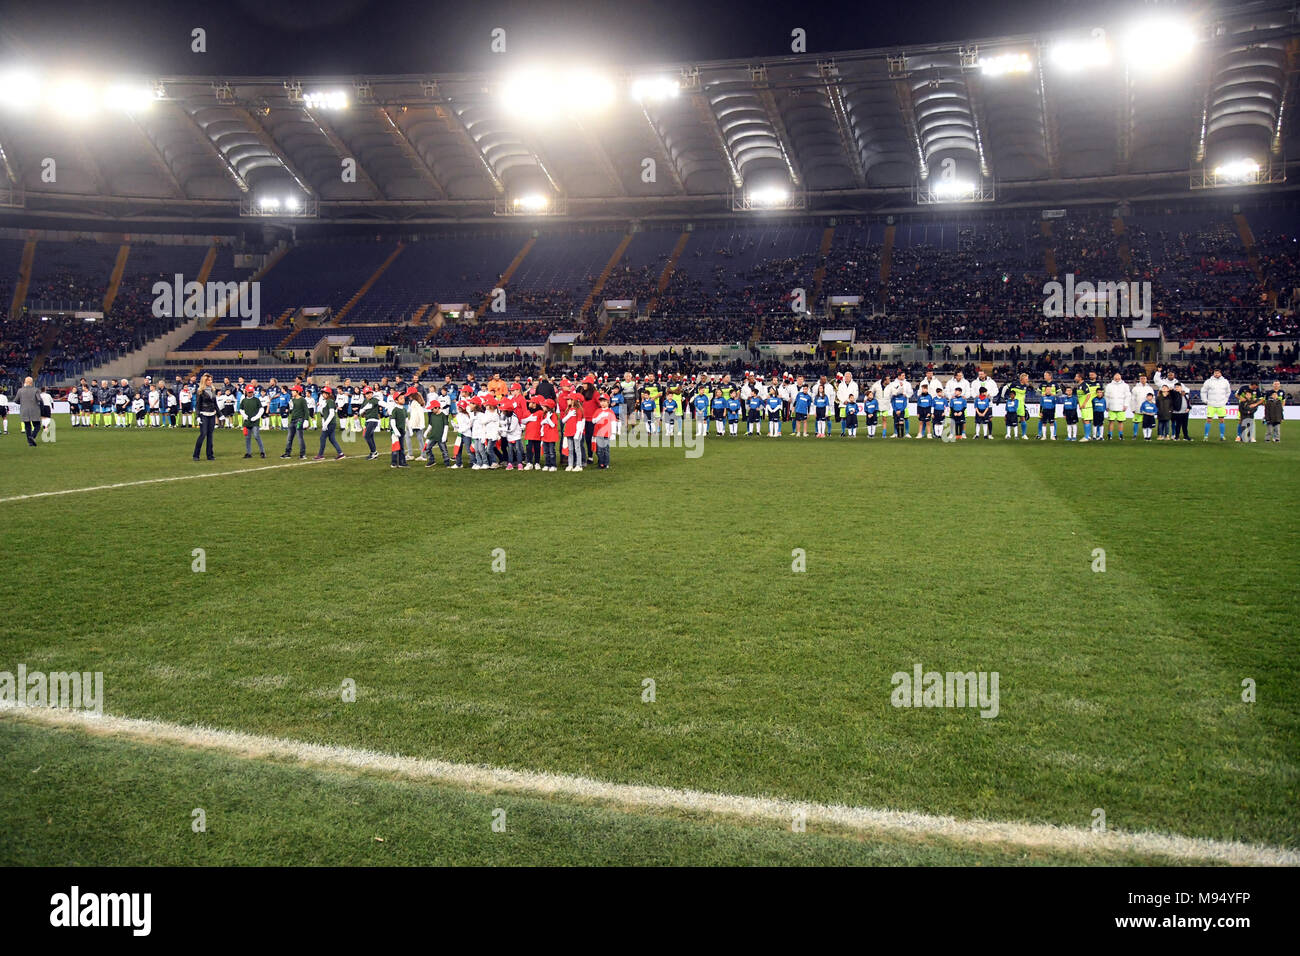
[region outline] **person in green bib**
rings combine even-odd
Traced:
[[[260,434],[260,426],[264,409],[260,399],[255,393],[254,387],[250,384],[245,387],[245,395],[240,404],[240,410],[243,417],[243,430],[245,438],[246,451],[244,458],[252,458],[251,449],[252,441],[256,440],[261,458],[266,458],[265,451]]]

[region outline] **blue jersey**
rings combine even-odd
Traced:
[[[948,399],[942,396],[932,396],[932,406],[933,412],[936,417],[941,417],[948,407]]]
[[[739,400],[733,397],[725,401],[728,419],[733,420],[738,419],[741,406]]]
[[[992,407],[992,401],[986,397],[976,398],[974,405],[977,413],[984,413],[990,411]]]
[[[747,403],[749,411],[756,416],[762,411],[763,404],[762,400],[756,396],[752,396]]]
[[[676,415],[678,408],[676,398],[669,397],[664,400],[663,407],[664,414],[671,416]]]
[[[845,408],[847,416],[856,417],[859,412],[859,406],[857,402],[851,399],[847,404]]]
[[[695,396],[693,401],[697,414],[702,414],[707,412],[710,400],[707,394],[701,393]]]
[[[919,394],[916,400],[918,414],[929,411],[933,406],[934,397],[927,393]]]
[[[1157,406],[1153,401],[1147,400],[1140,405],[1139,411],[1144,415],[1157,415]]]
[[[1094,413],[1105,413],[1107,409],[1107,405],[1104,396],[1096,396],[1092,402],[1092,406]]]
[[[770,417],[777,415],[782,411],[782,400],[778,397],[773,395],[768,398],[766,406]]]
[[[641,410],[648,416],[653,415],[655,408],[655,400],[647,398],[641,402]]]
[[[961,396],[954,396],[951,401],[950,406],[953,415],[964,414],[967,404],[967,400]]]
[[[1019,399],[1013,394],[1008,394],[1005,404],[1005,410],[1007,414],[1018,414],[1020,409],[1019,406]]]
[[[611,408],[617,408],[623,405],[625,400],[621,391],[613,393],[610,399]]]
[[[715,415],[719,415],[725,411],[727,403],[725,398],[720,397],[712,398],[711,407]]]
[[[1055,411],[1056,401],[1054,394],[1045,392],[1040,396],[1040,411]]]
[[[808,393],[804,392],[799,392],[794,401],[794,409],[797,414],[807,414],[810,408],[812,399]]]
[[[1072,394],[1064,396],[1060,400],[1060,406],[1062,410],[1068,413],[1077,411],[1078,403],[1077,397]]]
[[[829,400],[827,396],[823,395],[818,395],[813,401],[813,405],[819,410],[827,408],[829,404]]]
[[[891,400],[891,407],[895,413],[906,412],[908,401],[906,396],[901,394],[895,394]]]
[[[866,401],[863,406],[864,414],[869,415],[876,415],[879,411],[879,402],[873,398]]]

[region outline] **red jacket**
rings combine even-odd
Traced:
[[[594,430],[594,437],[601,438],[611,438],[613,427],[618,418],[611,409],[598,410],[593,420]]]
[[[558,441],[559,434],[558,431],[556,413],[550,410],[545,410],[541,412],[541,440],[546,443],[553,443]]]
[[[543,413],[541,410],[532,410],[523,412],[522,422],[524,427],[524,436],[525,440],[533,441],[541,439],[542,428],[541,423],[541,417]]]

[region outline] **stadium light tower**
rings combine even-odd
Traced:
[[[657,102],[679,97],[681,90],[677,80],[669,77],[658,76],[639,78],[633,81],[630,87],[630,92],[633,99],[638,102]]]
[[[157,98],[155,91],[152,87],[141,83],[119,82],[105,87],[102,98],[105,107],[130,113],[136,113],[149,109]]]
[[[79,78],[69,77],[61,80],[51,89],[48,100],[48,105],[57,115],[72,119],[82,119],[94,114],[97,110],[100,98],[96,94],[93,88],[85,81]]]
[[[347,93],[341,90],[317,91],[305,93],[303,97],[303,103],[308,109],[337,111],[347,109],[349,105]]]
[[[608,108],[614,101],[614,85],[608,78],[592,70],[580,69],[558,72],[540,68],[527,70],[511,75],[503,82],[500,92],[502,104],[510,114],[536,122],[544,122],[553,118],[558,113],[585,115],[598,113]]]
[[[1026,74],[1032,70],[1033,65],[1029,54],[1024,52],[1009,52],[987,57],[980,58],[978,62],[981,72],[985,76],[993,77],[1009,75]]]
[[[1112,52],[1104,30],[1099,28],[1093,30],[1088,39],[1061,40],[1051,47],[1049,58],[1055,68],[1065,73],[1078,73],[1109,66],[1112,60]]]
[[[29,111],[37,105],[40,93],[40,82],[35,74],[21,69],[12,69],[0,75],[0,103],[5,109],[22,112]]]

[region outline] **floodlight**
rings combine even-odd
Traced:
[[[1156,73],[1177,66],[1188,58],[1197,40],[1195,31],[1187,22],[1173,18],[1156,18],[1138,22],[1131,27],[1124,37],[1124,47],[1127,61],[1131,69],[1145,73]]]
[[[547,208],[549,201],[546,196],[539,194],[529,194],[524,196],[514,198],[512,203],[515,208],[527,211],[542,211]]]
[[[776,206],[784,204],[789,200],[789,191],[781,186],[756,187],[747,193],[750,204],[765,206]]]
[[[264,210],[271,210],[278,209],[280,205],[280,200],[274,197],[264,196],[259,201],[260,208]]]
[[[553,117],[556,112],[569,112],[579,114],[598,112],[608,107],[614,100],[614,85],[605,77],[590,70],[576,69],[561,73],[535,69],[514,74],[505,80],[501,88],[502,103],[509,112],[534,121],[544,121]]]
[[[931,195],[937,198],[954,200],[968,197],[973,194],[975,188],[973,183],[954,180],[943,180],[930,187]]]
[[[338,90],[333,91],[316,91],[304,94],[303,100],[308,109],[340,110],[348,108],[348,100],[346,92]]]
[[[116,109],[134,113],[148,109],[156,99],[155,91],[147,86],[122,82],[113,84],[105,88],[102,99],[105,106],[111,109]]]
[[[92,114],[96,111],[99,99],[89,85],[80,79],[66,78],[58,83],[51,91],[49,98],[49,105],[56,113],[69,118],[82,118]]]
[[[1261,167],[1259,163],[1249,158],[1242,158],[1214,167],[1214,174],[1217,179],[1233,182],[1249,182],[1258,178]]]
[[[638,102],[657,101],[678,97],[680,93],[680,86],[676,80],[668,77],[643,77],[632,82],[630,89],[632,98]]]
[[[1103,31],[1095,30],[1089,40],[1061,41],[1051,48],[1049,57],[1055,68],[1065,72],[1080,72],[1109,65],[1112,59],[1111,50]]]
[[[1022,52],[1016,53],[1006,53],[980,59],[978,63],[984,76],[999,76],[1009,74],[1021,74],[1031,72],[1032,64],[1029,54]]]
[[[300,204],[297,198],[298,197],[290,196],[285,199],[285,206],[288,211],[295,212],[299,209]]]
[[[0,75],[0,103],[4,108],[19,111],[29,110],[36,105],[40,87],[39,81],[36,76],[25,71],[14,69]]]

